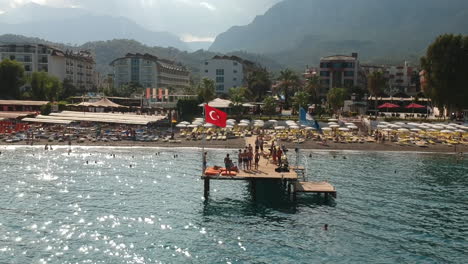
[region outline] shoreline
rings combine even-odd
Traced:
[[[314,141],[307,141],[301,144],[297,144],[292,142],[288,142],[280,141],[279,143],[292,151],[296,148],[309,151],[348,151],[371,152],[408,152],[431,153],[438,153],[453,154],[462,152],[468,154],[468,145],[463,145],[451,146],[442,144],[430,145],[424,148],[413,145],[402,146],[394,143],[371,143],[367,142],[362,144],[358,143],[339,143],[329,142],[327,146],[321,145]],[[121,147],[130,148],[149,148],[182,149],[198,149],[202,148],[203,141],[191,141],[183,140],[179,143],[157,142],[143,142],[123,141],[101,142],[89,142],[81,143],[73,142],[71,148],[82,147],[96,147],[117,148]],[[230,139],[226,141],[204,141],[205,149],[243,149],[245,146],[245,139],[239,138],[237,139]],[[46,144],[61,148],[68,147],[68,142],[49,142],[46,140],[41,140],[31,145],[34,147],[44,147]],[[29,147],[30,145],[24,142],[8,143],[0,142],[0,148],[17,147]],[[269,146],[265,146],[265,152],[268,151]]]

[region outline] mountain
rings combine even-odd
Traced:
[[[134,40],[121,39],[117,39],[105,41],[99,41],[89,42],[79,46],[71,46],[60,43],[51,42],[38,38],[32,38],[16,35],[0,35],[0,44],[17,43],[29,43],[46,44],[58,47],[63,49],[84,50],[89,50],[96,58],[96,69],[104,75],[112,72],[112,68],[108,65],[115,59],[123,56],[128,53],[148,53],[158,57],[175,61],[187,66],[195,80],[199,79],[199,74],[201,66],[204,60],[209,59],[217,55],[223,55],[218,53],[201,50],[193,52],[182,51],[175,48],[159,47],[155,46],[151,47]],[[231,52],[226,55],[235,55],[247,60],[257,63],[271,71],[278,71],[284,67],[273,60],[265,56],[242,52]]]
[[[211,46],[209,51],[226,52],[237,50],[266,54],[285,64],[299,66],[317,62],[323,56],[339,53],[349,53],[357,51],[364,60],[374,60],[387,57],[395,58],[404,58],[411,55],[421,55],[427,46],[439,35],[445,33],[468,33],[468,0],[357,0],[285,0],[271,7],[264,15],[256,17],[253,22],[245,26],[236,26],[219,35]]]
[[[0,34],[17,34],[30,36],[47,39],[56,42],[62,42],[76,44],[81,44],[91,41],[118,39],[135,39],[144,43],[152,46],[173,47],[184,50],[188,50],[188,46],[176,35],[166,32],[157,32],[146,29],[132,21],[123,17],[116,17],[93,14],[79,8],[55,8],[43,6],[35,4],[29,4],[19,8],[13,9],[0,16]]]
[[[194,41],[192,42],[185,42],[185,43],[188,47],[190,52],[191,51],[204,50],[208,50],[212,43],[213,42],[203,41]]]

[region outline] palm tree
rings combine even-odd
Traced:
[[[286,69],[282,71],[281,70],[278,80],[281,83],[278,87],[278,93],[283,95],[284,97],[285,108],[289,108],[289,98],[297,91],[300,84],[300,81],[298,75],[291,70],[290,69]]]
[[[198,87],[197,90],[198,95],[200,99],[203,103],[207,103],[214,99],[216,97],[215,88],[215,84],[213,80],[207,78],[203,78]]]
[[[265,69],[257,69],[253,71],[247,76],[247,78],[248,88],[253,96],[254,101],[259,102],[264,98],[268,91],[270,91],[271,87],[271,81],[269,72]]]
[[[310,98],[313,103],[317,103],[320,93],[320,83],[319,78],[318,76],[314,76],[312,77],[307,79],[305,90],[310,96]]]
[[[243,87],[239,87],[237,88],[230,88],[229,91],[229,97],[232,103],[233,108],[235,113],[238,114],[242,111],[242,102],[243,104],[246,100],[247,95],[248,97],[249,91],[247,88]]]
[[[377,96],[382,93],[386,85],[386,80],[382,72],[377,71],[372,73],[367,76],[367,87],[370,94],[375,97],[374,103],[374,107],[377,112]]]

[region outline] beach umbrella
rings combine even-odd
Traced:
[[[326,127],[321,130],[325,131],[331,131],[332,129],[328,127]]]
[[[177,124],[176,127],[179,128],[185,128],[188,126],[185,124],[179,123],[181,124]]]
[[[401,128],[396,131],[400,132],[409,132],[409,130],[405,128]]]
[[[421,129],[413,128],[414,129],[410,129],[410,131],[415,132],[421,132],[422,130]]]
[[[432,128],[427,130],[429,132],[437,132],[437,130]]]
[[[383,128],[381,129],[386,128],[389,126],[385,125],[377,125],[377,128]]]
[[[338,119],[330,118],[332,119],[328,119],[329,122],[338,122]]]
[[[393,130],[389,128],[386,128],[381,131],[388,132],[392,132]]]
[[[315,128],[311,127],[305,127],[305,130],[315,130]]]
[[[339,123],[333,122],[328,122],[328,125],[337,125]]]
[[[268,120],[268,122],[273,123],[277,123],[279,121],[275,120],[271,119],[273,120]]]
[[[453,131],[447,130],[441,130],[440,133],[453,133]]]
[[[283,126],[277,126],[273,128],[276,130],[283,130],[286,128]]]
[[[226,125],[227,130],[228,129],[232,129],[234,127],[231,125]]]
[[[379,109],[387,109],[386,113],[387,111],[388,113],[388,109],[391,109],[400,108],[400,106],[395,104],[389,103],[385,103],[377,107]]]
[[[352,126],[356,124],[353,123],[345,123],[346,126]],[[382,124],[382,123],[381,122],[381,124]]]
[[[241,123],[237,126],[243,127],[247,127],[250,125],[246,123]]]
[[[254,127],[263,127],[264,125],[265,124],[259,123],[254,123]]]
[[[420,109],[425,108],[425,106],[414,103],[413,103],[409,105],[404,108],[411,109]]]
[[[195,128],[199,126],[200,125],[192,124],[187,126],[189,128]]]
[[[179,123],[182,124],[189,125],[190,123],[191,122],[184,121]]]
[[[342,131],[346,132],[351,130],[348,128],[340,128],[337,130]]]
[[[210,123],[207,123],[202,126],[206,128],[210,128],[214,127],[214,125]]]
[[[301,127],[297,126],[290,126],[291,129],[299,129]]]
[[[458,129],[453,132],[461,133],[465,133],[465,131],[461,129]]]
[[[337,125],[331,125],[328,127],[333,128],[338,128],[341,126]]]

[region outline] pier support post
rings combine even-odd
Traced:
[[[210,190],[210,180],[207,178],[205,178],[204,181],[204,198],[207,199],[208,199]]]

